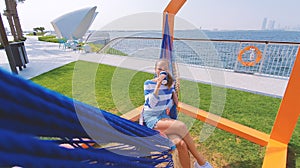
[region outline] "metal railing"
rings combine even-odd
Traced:
[[[173,56],[177,63],[183,63],[189,66],[220,69],[223,70],[247,73],[282,78],[289,78],[300,43],[288,42],[264,41],[236,40],[197,39],[174,38]],[[118,54],[122,53],[128,56],[155,60],[159,58],[161,47],[161,38],[137,37],[120,37],[111,40],[99,53],[103,53]],[[239,53],[248,46],[253,46],[258,50],[251,49],[247,50],[243,53]],[[258,59],[260,52],[262,57]],[[252,64],[241,64],[244,62]],[[239,54],[240,54],[240,58],[238,58]]]

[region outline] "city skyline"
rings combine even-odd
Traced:
[[[275,20],[265,17],[262,22],[261,26],[261,30],[300,30],[300,26],[299,25],[297,26],[298,25],[291,27],[290,27],[286,25],[282,25]]]
[[[187,1],[177,15],[180,18],[194,26],[192,27],[212,30],[216,29],[221,30],[262,30],[262,20],[265,18],[269,18],[270,20],[274,20],[274,29],[276,29],[276,25],[289,30],[293,30],[298,28],[300,24],[300,19],[294,14],[300,4],[300,1],[296,0],[287,0],[283,5],[282,1],[276,0],[263,0],[265,1],[253,0],[250,5],[248,2],[236,0],[201,0],[187,0]],[[90,28],[94,30],[98,30],[115,21],[123,17],[124,17],[145,12],[151,12],[160,15],[169,2],[169,0],[152,0],[151,2],[147,0],[129,0],[125,1],[109,0],[84,0],[75,0],[71,3],[67,0],[55,0],[49,1],[31,0],[18,4],[18,12],[23,30],[31,30],[35,27],[45,27],[46,30],[54,30],[50,22],[56,18],[68,12],[80,9],[86,7],[97,6],[97,11],[99,14]],[[4,1],[0,1],[0,10],[2,14],[5,7]],[[2,15],[2,19],[4,20],[5,27],[8,27],[6,18]],[[133,23],[138,26],[138,23]],[[148,26],[150,30],[152,28]]]

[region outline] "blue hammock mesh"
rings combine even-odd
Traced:
[[[67,97],[26,80],[18,76],[9,73],[0,69],[0,133],[1,137],[0,144],[0,167],[10,167],[14,166],[27,167],[115,167],[173,167],[171,152],[173,145],[169,140],[163,137],[156,131],[124,119],[112,114]],[[74,147],[71,149],[61,147],[60,144],[68,144]],[[83,150],[82,144],[89,147]],[[93,144],[99,144],[97,147]],[[95,135],[91,139],[91,135]]]
[[[168,13],[166,13],[164,29],[162,41],[161,48],[160,59],[165,59],[169,61],[169,67],[170,73],[174,76],[175,71],[173,65],[173,64],[175,61],[175,59],[173,49],[173,45],[172,38],[170,32],[168,17]],[[170,110],[170,117],[173,119],[177,119],[178,115],[176,107],[174,104]]]

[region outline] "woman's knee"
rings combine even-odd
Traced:
[[[188,130],[186,124],[180,121],[176,121],[174,125],[175,125],[176,128],[175,128],[177,132],[181,135],[180,136],[184,137],[188,132]]]
[[[187,150],[188,149],[186,144],[183,139],[176,135],[170,135],[168,136],[176,146],[177,149],[180,150]]]
[[[185,151],[188,150],[186,143],[182,140],[181,140],[177,142],[176,145],[177,149],[181,151]]]
[[[185,137],[185,136],[188,132],[187,126],[182,121],[176,120],[171,120],[167,119],[169,120],[162,120],[158,122],[155,128],[157,130],[161,130],[165,133],[169,135],[174,134],[182,138]]]

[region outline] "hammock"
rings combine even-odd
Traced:
[[[171,73],[175,80],[175,87],[176,93],[178,96],[179,90],[179,79],[176,68],[175,63],[175,59],[173,51],[173,41],[170,32],[168,16],[168,13],[165,13],[165,20],[164,31],[162,41],[161,50],[160,59],[165,59],[169,61],[169,67],[170,73]],[[177,119],[177,111],[175,103],[172,108],[170,110],[170,117],[173,119]]]
[[[172,157],[170,151],[173,145],[169,140],[163,137],[156,131],[124,119],[112,114],[67,97],[26,80],[16,75],[14,75],[0,69],[0,133],[1,137],[0,146],[0,167],[11,167],[15,166],[26,167],[119,167],[154,167],[164,163],[164,167],[173,167]],[[70,149],[59,146],[62,144],[68,144],[74,147]],[[100,144],[96,148],[93,144]],[[84,149],[82,144],[88,147]]]

